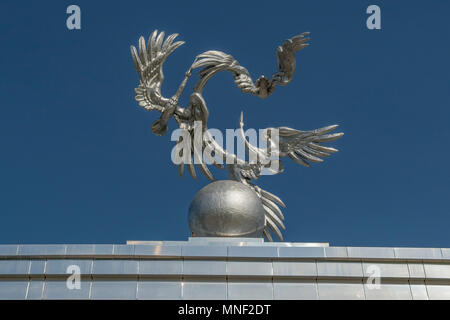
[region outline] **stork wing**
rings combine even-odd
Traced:
[[[205,160],[204,155],[214,153],[222,159],[226,158],[227,154],[214,139],[211,134],[207,131],[207,122],[209,114],[206,104],[200,93],[193,93],[190,97],[190,104],[192,112],[194,116],[194,125],[184,122],[180,122],[180,126],[182,133],[179,138],[175,149],[180,177],[182,177],[184,172],[184,166],[186,165],[191,176],[196,180],[197,176],[195,166],[211,181],[216,181],[209,169]],[[210,162],[218,168],[224,169],[221,161],[217,161],[217,157],[211,157]]]
[[[165,32],[158,33],[156,29],[148,39],[147,46],[142,35],[139,39],[139,51],[133,46],[131,46],[131,53],[135,67],[140,78],[139,86],[135,90],[136,95],[135,98],[138,102],[140,106],[148,110],[157,110],[162,112],[164,109],[164,105],[170,100],[161,96],[161,86],[164,79],[162,68],[164,62],[173,51],[184,43],[183,41],[173,42],[178,34],[169,35],[163,43]]]
[[[198,55],[192,67],[193,69],[202,68],[199,73],[200,79],[195,87],[195,91],[201,93],[207,81],[216,73],[224,70],[232,72],[234,76],[235,83],[242,92],[249,93],[265,98],[273,92],[277,84],[286,85],[290,82],[294,74],[296,66],[295,53],[309,45],[305,42],[310,39],[305,37],[310,33],[306,32],[287,40],[277,49],[278,71],[271,79],[261,76],[257,80],[255,85],[247,69],[239,65],[238,61],[231,56],[220,51],[208,51]]]
[[[278,128],[279,138],[279,156],[283,157],[287,156],[297,163],[308,167],[310,166],[309,162],[323,162],[323,158],[328,156],[332,153],[339,151],[333,148],[320,145],[322,143],[336,140],[343,136],[343,133],[329,133],[338,127],[338,125],[332,125],[311,131],[302,131],[285,127]]]
[[[273,241],[271,234],[271,232],[275,234],[281,241],[283,241],[283,237],[280,229],[284,230],[286,229],[284,223],[283,224],[284,217],[279,207],[286,207],[281,199],[275,195],[252,184],[248,185],[254,190],[260,199],[264,209],[265,213],[265,227],[263,233],[267,240],[271,242]]]
[[[278,73],[274,75],[276,79],[279,78],[280,85],[287,85],[291,80],[294,74],[296,68],[296,64],[295,53],[305,48],[310,44],[306,43],[310,38],[306,37],[310,32],[306,32],[285,41],[282,45],[278,47],[277,51],[278,67]]]

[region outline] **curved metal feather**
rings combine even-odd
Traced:
[[[139,85],[135,90],[136,95],[135,100],[143,107],[148,110],[156,110],[163,112],[169,100],[161,95],[161,87],[164,77],[162,67],[164,62],[173,51],[184,43],[183,41],[173,42],[177,35],[175,34],[171,35],[167,38],[165,43],[161,46],[164,36],[164,32],[158,33],[156,29],[149,39],[146,46],[145,39],[141,36],[139,40],[138,50],[133,46],[130,47],[133,60],[135,67],[140,79]]]
[[[306,32],[287,40],[277,48],[277,55],[278,71],[269,79],[263,75],[259,77],[255,85],[247,69],[239,65],[238,61],[231,56],[220,51],[212,50],[203,53],[197,56],[192,68],[195,69],[204,68],[197,74],[201,77],[196,85],[194,90],[201,93],[208,80],[215,74],[221,71],[229,71],[233,73],[235,82],[239,89],[245,93],[250,93],[258,96],[264,98],[272,94],[277,84],[286,85],[290,82],[294,74],[296,67],[295,53],[308,46],[308,39],[309,32]]]

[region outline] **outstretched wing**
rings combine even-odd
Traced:
[[[310,38],[308,38],[309,32],[306,32],[285,41],[282,45],[278,47],[277,51],[278,67],[278,73],[274,74],[274,78],[278,80],[281,85],[287,85],[291,80],[294,74],[296,68],[296,64],[295,53],[305,48],[309,45],[307,42]]]
[[[146,46],[145,39],[141,36],[139,39],[139,51],[133,46],[131,46],[131,53],[135,67],[140,78],[139,86],[135,90],[136,95],[135,98],[138,102],[140,106],[148,110],[157,110],[161,112],[164,110],[164,106],[170,100],[161,96],[161,87],[164,77],[162,67],[164,62],[173,51],[184,43],[183,41],[173,42],[178,34],[169,35],[163,43],[165,32],[158,33],[156,29],[149,38]]]
[[[252,184],[248,185],[254,190],[260,199],[264,209],[265,213],[265,227],[263,231],[264,235],[268,241],[272,242],[273,240],[271,233],[272,232],[283,242],[283,237],[280,229],[284,230],[286,229],[284,223],[283,224],[284,217],[279,207],[286,207],[281,199],[275,195]]]
[[[248,154],[259,161],[255,164],[248,164],[235,166],[234,174],[233,178],[248,185],[256,192],[260,199],[265,211],[265,222],[264,235],[268,241],[273,241],[271,231],[283,242],[283,237],[280,229],[286,229],[283,223],[284,217],[280,208],[285,206],[281,199],[251,183],[252,179],[256,180],[261,174],[263,168],[270,168],[271,175],[283,172],[282,162],[277,158],[289,157],[298,163],[309,167],[309,162],[323,162],[322,158],[338,151],[339,150],[321,145],[321,143],[335,140],[343,136],[343,133],[329,133],[339,126],[334,125],[310,131],[302,131],[286,127],[274,128],[269,128],[265,130],[265,137],[267,144],[267,148],[259,148],[249,143],[245,136],[244,129],[243,115],[242,112],[239,125],[241,138],[244,142]]]
[[[224,169],[222,162],[217,160],[226,158],[227,154],[218,144],[207,130],[207,122],[209,114],[206,104],[201,94],[194,92],[190,97],[190,109],[193,115],[193,122],[191,123],[180,121],[179,124],[182,130],[175,149],[180,177],[183,176],[185,164],[193,178],[196,179],[197,177],[195,166],[211,181],[216,181],[209,169],[204,155],[210,155],[215,153],[218,157],[209,157],[209,163],[219,168]]]
[[[321,143],[337,140],[345,134],[343,133],[329,133],[338,127],[338,125],[332,125],[311,131],[303,131],[285,127],[281,127],[277,129],[278,133],[278,150],[280,158],[287,156],[297,163],[308,167],[310,166],[309,162],[323,162],[323,158],[328,156],[333,153],[337,152],[339,150],[321,145]],[[274,133],[273,129],[268,129],[269,135]],[[272,144],[276,144],[273,139],[269,138]]]
[[[247,69],[239,65],[238,61],[231,56],[220,51],[208,51],[199,55],[193,65],[193,69],[202,68],[199,73],[200,79],[195,88],[196,92],[201,92],[207,81],[216,73],[224,70],[232,72],[234,76],[235,83],[242,92],[249,93],[265,98],[273,92],[277,84],[285,85],[290,82],[294,74],[296,66],[295,53],[309,45],[305,42],[309,40],[306,36],[310,33],[306,32],[287,40],[277,49],[278,71],[269,79],[264,76],[259,77],[255,85]]]

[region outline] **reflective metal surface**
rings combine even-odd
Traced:
[[[318,287],[319,299],[324,300],[334,299],[345,300],[361,300],[365,299],[363,283],[362,282],[324,282],[318,281]]]
[[[188,278],[183,281],[183,291],[182,295],[184,300],[227,300],[227,283],[225,277],[221,280],[199,279],[191,279]]]
[[[314,300],[318,299],[317,283],[314,281],[288,280],[282,280],[274,280],[273,284],[274,292],[274,299],[283,300]]]
[[[28,300],[38,300],[43,299],[44,283],[46,282],[43,280],[31,280],[30,279],[29,284],[27,291],[26,298]]]
[[[138,275],[138,260],[94,260],[93,267],[93,274],[96,275]]]
[[[425,271],[422,263],[408,263],[409,274],[410,278],[414,279],[416,278],[425,279]]]
[[[0,256],[12,256],[17,255],[19,246],[17,245],[0,245]]]
[[[132,256],[135,254],[135,246],[133,245],[114,245],[113,248],[113,255]]]
[[[76,256],[93,256],[91,255],[100,256],[111,256],[113,253],[113,245],[107,244],[80,244],[76,245],[67,245],[66,254],[66,255],[71,256],[71,255]]]
[[[80,289],[71,289],[67,286],[66,279],[59,280],[46,279],[44,286],[43,299],[90,299],[91,281],[89,280],[85,280],[81,279]]]
[[[187,245],[182,247],[182,256],[187,257],[227,257],[228,255],[228,248],[225,246],[199,246]]]
[[[430,300],[450,300],[450,283],[437,284],[433,282],[426,281],[426,286],[428,294],[428,296]]]
[[[31,260],[30,263],[29,274],[32,275],[39,276],[44,274],[45,273],[46,265],[47,260]]]
[[[0,275],[28,274],[30,264],[30,260],[0,260]]]
[[[443,248],[441,250],[443,260],[444,259],[450,259],[450,248]]]
[[[325,256],[328,258],[346,258],[348,255],[347,251],[347,247],[326,247],[324,248],[325,252]]]
[[[410,280],[410,285],[411,293],[413,300],[427,300],[429,299],[427,289],[425,285],[425,281],[415,280]]]
[[[364,286],[365,292],[365,296],[367,300],[412,300],[411,290],[408,283],[398,284],[389,284],[381,283],[378,288],[371,288],[371,286],[366,284]]]
[[[397,258],[410,259],[418,259],[422,260],[431,259],[442,259],[442,254],[440,249],[436,248],[396,248],[394,249],[395,253],[395,257]]]
[[[181,247],[179,246],[174,246],[154,245],[136,245],[135,248],[135,255],[138,256],[167,256],[180,257],[181,255]]]
[[[438,264],[433,264],[425,263],[423,264],[425,272],[425,275],[427,279],[450,279],[450,265]]]
[[[324,248],[320,247],[280,247],[279,250],[279,257],[286,258],[320,258],[325,257],[325,252]]]
[[[407,264],[401,263],[385,263],[363,262],[363,268],[364,276],[367,277],[373,276],[373,265],[379,270],[379,274],[381,278],[409,278],[409,270]]]
[[[388,259],[393,258],[395,257],[394,250],[393,248],[368,247],[348,247],[347,249],[348,253],[348,257],[357,258],[373,258]]]
[[[273,273],[272,262],[264,262],[258,261],[245,260],[241,261],[227,261],[227,274],[231,276],[257,276],[272,275]]]
[[[228,257],[245,258],[257,257],[270,258],[274,258],[278,257],[278,248],[274,247],[252,246],[228,246]]]
[[[18,251],[18,255],[31,256],[45,256],[45,255],[49,256],[54,255],[58,256],[65,255],[66,251],[66,245],[19,245]]]
[[[184,260],[184,268],[183,273],[186,275],[204,275],[209,276],[216,275],[220,275],[222,276],[227,274],[227,262],[224,260],[220,261],[200,260]]]
[[[201,237],[262,237],[265,221],[264,208],[256,193],[249,187],[239,182],[228,180],[212,182],[200,190],[196,195],[189,208],[189,214],[188,218],[190,231],[194,236]]]
[[[91,275],[92,273],[93,260],[87,259],[81,259],[77,260],[71,259],[60,259],[62,260],[49,259],[46,264],[46,268],[45,273],[47,275],[67,275],[69,266],[75,266],[79,268],[81,275]],[[69,270],[71,274],[74,271]]]
[[[66,250],[66,254],[69,255],[93,255],[95,251],[94,248],[95,245],[93,244],[83,244],[79,245],[68,245]]]
[[[362,264],[359,262],[330,262],[318,261],[317,264],[318,276],[329,277],[350,277],[348,278],[357,277],[362,278],[363,274]]]
[[[229,300],[273,300],[273,286],[272,281],[259,281],[237,280],[228,281],[228,289],[227,291]]]
[[[174,260],[162,259],[160,260],[143,260],[139,261],[139,275],[160,275],[183,274],[183,260]]]
[[[137,294],[137,299],[142,300],[180,300],[182,297],[182,284],[181,279],[177,280],[170,279],[160,280],[162,279],[152,280],[151,279],[145,280],[141,279],[138,283]]]
[[[316,262],[309,262],[287,261],[273,261],[273,272],[274,276],[287,276],[291,277],[300,276],[313,277],[317,276],[317,269]]]
[[[27,287],[28,287],[28,281],[20,280],[10,280],[0,279],[0,300],[21,300],[25,299]]]
[[[119,279],[103,280],[97,279],[99,280],[92,281],[91,298],[92,299],[104,300],[119,299],[133,300],[137,298],[137,280],[127,280]]]
[[[399,255],[392,256],[392,248],[370,248],[328,247],[324,244],[304,248],[303,243],[264,243],[261,238],[203,238],[199,237],[184,241],[152,241],[147,244],[125,245],[59,245],[53,246],[21,245],[21,252],[26,254],[14,255],[14,250],[17,246],[9,246],[0,257],[0,299],[166,299],[257,299],[261,296],[266,299],[450,299],[450,262],[438,253],[446,250],[421,248],[400,248]],[[81,275],[81,290],[69,290],[66,281],[71,274],[67,273],[69,265],[79,267]],[[381,278],[381,289],[371,289],[367,282],[373,274],[375,266]]]

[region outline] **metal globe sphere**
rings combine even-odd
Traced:
[[[188,219],[191,232],[193,236],[198,237],[262,237],[265,221],[264,209],[260,200],[256,193],[249,187],[239,182],[228,180],[221,180],[209,184],[200,190],[196,195],[190,206]]]

